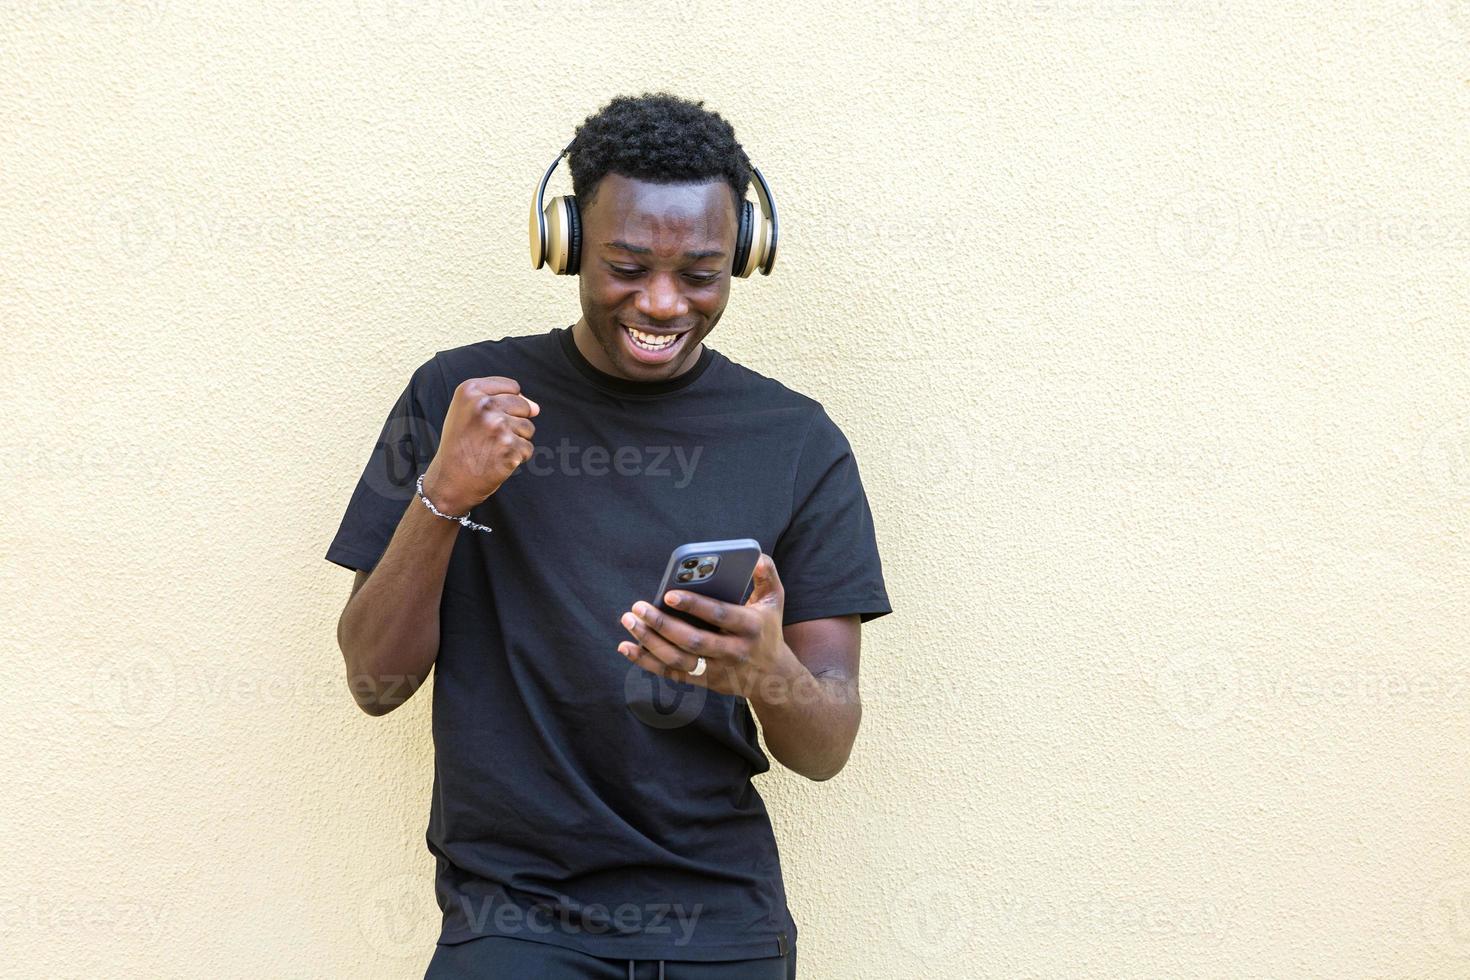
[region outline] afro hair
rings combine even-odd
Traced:
[[[717,178],[725,180],[734,191],[737,213],[750,183],[750,160],[736,139],[732,125],[714,111],[705,109],[703,100],[695,102],[663,92],[616,97],[578,126],[567,152],[574,193],[581,209],[590,206],[600,180],[611,171],[632,179],[658,183],[699,182]]]

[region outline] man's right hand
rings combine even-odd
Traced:
[[[540,412],[537,404],[520,393],[520,386],[514,379],[494,376],[464,380],[453,392],[436,453],[425,473],[422,491],[440,511],[455,516],[464,515],[495,492],[508,477],[533,454],[534,424],[529,420]]]

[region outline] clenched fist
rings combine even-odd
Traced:
[[[452,515],[463,515],[490,496],[533,452],[534,424],[529,420],[540,412],[537,404],[520,393],[520,386],[514,379],[494,376],[466,379],[453,392],[436,453],[425,473],[423,491],[439,510]]]

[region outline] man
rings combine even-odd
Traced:
[[[354,699],[371,716],[393,711],[435,670],[432,707],[435,771],[427,843],[437,862],[436,895],[444,919],[428,977],[664,977],[673,980],[794,978],[796,935],[767,810],[750,777],[769,770],[751,711],[774,758],[812,780],[827,780],[845,765],[859,726],[859,624],[890,612],[868,504],[849,443],[818,402],[732,361],[703,343],[724,313],[750,164],[726,120],[697,104],[661,93],[613,100],[581,125],[567,152],[581,221],[580,319],[569,327],[442,350],[420,364],[394,407],[325,557],[358,573],[337,630]],[[753,537],[763,548],[747,601],[735,605],[672,590],[664,599],[702,624],[698,628],[660,611],[652,591],[676,545]]]

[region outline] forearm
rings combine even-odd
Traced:
[[[338,643],[343,653],[350,690],[357,704],[370,715],[384,715],[406,701],[425,680],[437,655],[439,643],[439,610],[447,565],[460,525],[431,514],[416,498],[410,501],[381,560],[344,608],[337,628]]]
[[[767,748],[781,764],[812,780],[825,780],[837,774],[847,762],[860,725],[861,705],[857,680],[834,671],[815,676],[791,655],[790,660],[795,663],[789,678],[760,685],[750,696],[750,702],[759,720]]]

